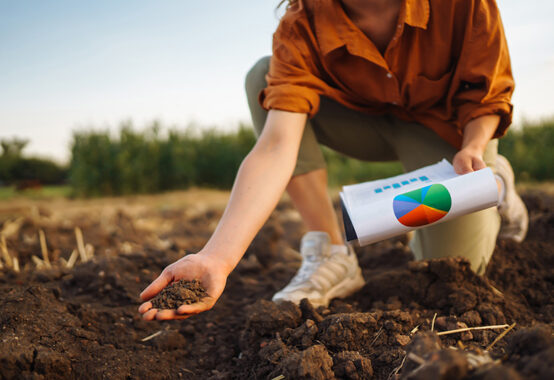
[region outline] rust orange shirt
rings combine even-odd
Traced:
[[[309,114],[312,118],[318,111],[320,96],[328,97],[350,108],[372,114],[390,113],[404,120],[417,122],[430,128],[453,146],[461,148],[463,127],[472,119],[489,114],[497,114],[502,118],[494,137],[502,136],[511,122],[512,108],[510,101],[514,86],[507,45],[498,9],[494,0],[404,0],[398,18],[397,29],[384,54],[380,53],[371,40],[349,19],[339,0],[301,0],[288,9],[274,35],[273,53],[267,78],[269,86],[260,93],[260,102],[265,109],[275,109]]]

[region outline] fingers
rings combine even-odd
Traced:
[[[212,308],[216,301],[211,297],[207,297],[198,302],[193,304],[180,306],[177,310],[177,313],[181,315],[186,314],[198,314],[202,312],[206,311]]]
[[[143,319],[148,321],[157,320],[161,320],[186,319],[194,315],[202,312],[211,309],[215,303],[211,297],[209,297],[207,302],[200,302],[189,305],[183,305],[176,310],[171,310],[167,309],[161,310],[152,307],[152,302],[146,302],[141,304],[138,310],[142,315]]]
[[[178,319],[183,320],[181,319],[186,319],[192,316],[193,315],[181,315],[176,312],[176,310],[159,310],[155,316],[156,320],[174,320]]]
[[[457,174],[466,174],[473,171],[473,167],[471,158],[465,157],[457,157],[457,158],[454,163],[454,169]]]
[[[482,158],[477,155],[473,154],[468,154],[463,152],[459,152],[454,158],[453,162],[453,166],[456,173],[461,175],[486,168],[486,165]]]
[[[158,309],[150,309],[143,314],[142,317],[144,320],[149,321],[154,320],[158,311]]]
[[[172,276],[169,272],[164,270],[145,290],[139,295],[142,300],[148,300],[152,298],[156,295],[166,286],[172,281]]]
[[[477,159],[473,160],[473,170],[476,170],[474,171],[480,170],[486,168],[486,166],[485,162],[481,159]]]
[[[152,303],[150,302],[146,302],[142,304],[141,304],[138,309],[139,313],[143,314],[148,311],[148,310],[152,308]]]
[[[157,320],[161,321],[162,320],[179,320],[186,319],[192,316],[194,314],[186,314],[184,315],[178,314],[176,310],[167,310],[169,309],[160,310],[153,308],[143,313],[142,318],[147,321]]]

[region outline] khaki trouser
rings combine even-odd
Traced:
[[[457,150],[437,136],[433,131],[419,124],[402,121],[390,115],[374,116],[355,111],[322,96],[319,111],[306,125],[300,146],[297,163],[293,175],[303,174],[326,166],[320,147],[320,143],[347,156],[366,161],[386,161],[399,160],[407,172],[434,163],[444,158],[451,162]],[[418,260],[452,256],[460,256],[468,259],[473,270],[479,274],[483,274],[495,247],[496,239],[500,226],[500,218],[496,208],[491,208],[417,230],[409,245]],[[246,92],[255,130],[259,136],[263,128],[267,113],[258,103],[258,94],[266,85],[265,77],[269,67],[269,56],[258,61],[246,76]],[[487,146],[483,158],[487,165],[495,171],[498,141],[493,139]]]

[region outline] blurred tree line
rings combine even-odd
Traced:
[[[225,132],[215,129],[206,129],[190,127],[181,130],[173,129],[161,134],[162,127],[156,123],[140,131],[133,128],[132,123],[126,122],[121,125],[118,137],[106,131],[91,130],[75,132],[72,139],[69,179],[76,196],[122,195],[140,193],[148,193],[187,188],[192,186],[230,189],[241,162],[254,145],[256,140],[252,127],[241,124],[237,131]],[[380,163],[370,164],[344,157],[328,149],[324,149],[324,154],[328,163],[331,185],[338,185],[379,178],[400,173],[402,169],[398,163]]]
[[[223,188],[230,188],[240,164],[255,142],[255,137],[250,127],[240,125],[238,131],[224,132],[213,129],[200,130],[191,126],[183,130],[174,129],[162,134],[160,126],[157,122],[141,131],[135,130],[130,122],[121,124],[119,136],[114,137],[107,131],[92,130],[74,133],[71,148],[71,158],[69,179],[76,196],[122,195],[138,193],[147,193],[186,188],[192,186]]]
[[[118,135],[95,129],[74,132],[71,144],[71,161],[67,169],[47,160],[23,157],[22,152],[28,141],[15,139],[0,141],[2,149],[0,160],[0,184],[16,184],[20,181],[37,179],[44,184],[56,184],[68,180],[75,196],[122,195],[140,193],[148,193],[187,188],[193,186],[228,189],[232,186],[234,178],[242,160],[255,143],[255,137],[251,127],[241,124],[237,131],[225,132],[215,129],[196,128],[192,126],[182,129],[171,129],[167,131],[156,122],[141,130],[135,129],[129,121],[121,124]],[[518,180],[539,181],[554,179],[554,118],[540,122],[524,124],[520,129],[512,128],[508,134],[500,140],[500,153],[506,156],[512,164]],[[324,147],[323,152],[328,164],[330,186],[337,186],[391,176],[402,172],[402,168],[398,162],[382,163],[367,163],[345,157]]]
[[[504,138],[500,139],[499,148],[499,152],[509,159],[516,175],[516,179],[520,181],[541,181],[554,179],[554,117],[537,122],[523,122],[521,128],[508,130],[510,131]]]
[[[0,157],[0,185],[6,185],[23,186],[25,182],[34,181],[38,184],[60,184],[66,181],[68,174],[68,169],[50,160],[36,157],[23,157],[23,151],[30,141],[22,139],[15,138],[11,139],[4,139],[0,140],[0,146],[2,150]]]

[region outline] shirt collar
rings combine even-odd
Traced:
[[[317,10],[317,14],[314,18],[315,31],[320,45],[321,50],[324,55],[342,46],[349,45],[350,42],[359,38],[360,30],[355,27],[346,14],[339,0],[317,0],[314,2]],[[399,21],[411,26],[426,29],[428,24],[430,13],[430,9],[429,0],[404,0],[403,7],[400,13],[401,20]]]

